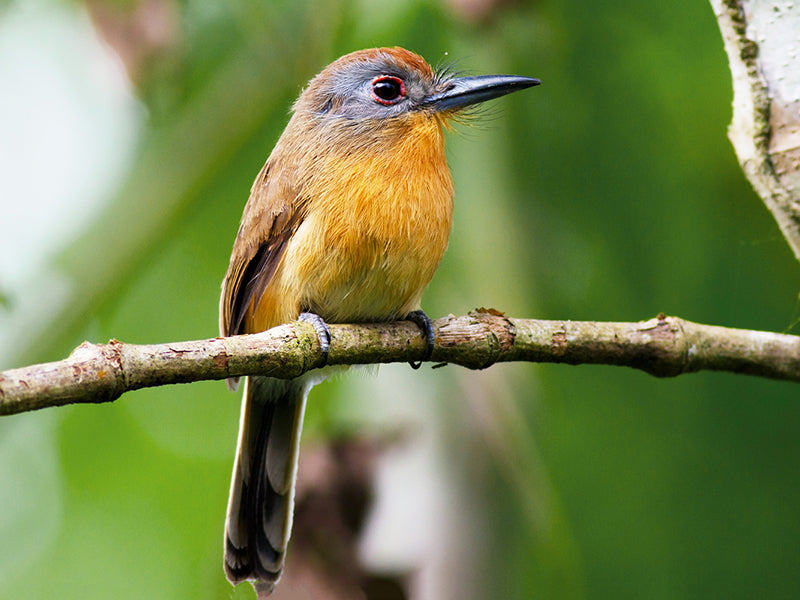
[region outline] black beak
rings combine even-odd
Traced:
[[[430,96],[421,103],[422,108],[431,108],[438,112],[459,109],[505,95],[520,90],[535,86],[541,83],[538,79],[520,76],[500,75],[484,75],[486,76],[464,77],[450,80],[445,91]]]

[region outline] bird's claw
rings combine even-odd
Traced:
[[[322,358],[320,368],[327,364],[331,341],[331,334],[328,326],[322,318],[318,314],[310,312],[304,312],[299,315],[298,320],[310,323],[314,328],[318,336]]]
[[[432,355],[435,343],[436,337],[432,321],[423,310],[415,310],[408,314],[406,319],[413,322],[419,326],[426,341],[426,348],[422,360],[417,362],[413,361],[409,361],[409,365],[414,369],[419,369],[423,362],[428,361]]]

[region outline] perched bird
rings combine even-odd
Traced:
[[[221,293],[220,324],[222,336],[258,332],[301,318],[314,323],[324,353],[330,340],[325,322],[348,323],[413,319],[421,326],[427,338],[430,357],[434,339],[430,320],[419,310],[421,297],[446,250],[451,224],[453,186],[444,151],[443,128],[448,118],[472,105],[540,83],[536,79],[514,76],[457,77],[433,70],[422,57],[399,47],[357,51],[338,59],[311,80],[294,105],[292,117],[254,183],[242,219]],[[225,533],[225,571],[231,583],[252,580],[260,598],[270,594],[281,573],[291,529],[298,450],[307,393],[321,376],[315,371],[291,380],[249,376],[245,383],[237,454],[234,466]],[[234,390],[239,381],[228,381]]]

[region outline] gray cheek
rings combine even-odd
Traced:
[[[406,100],[394,105],[384,105],[377,102],[370,96],[365,98],[361,95],[346,99],[335,112],[341,116],[350,119],[379,119],[390,118],[408,111],[409,102]]]

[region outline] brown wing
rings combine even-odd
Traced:
[[[271,280],[280,262],[288,241],[304,218],[304,203],[300,198],[299,192],[286,177],[269,177],[273,166],[269,159],[257,177],[251,192],[234,245],[228,270],[222,285],[220,308],[220,329],[223,336],[247,333],[244,329],[245,316],[253,301],[257,304]]]

